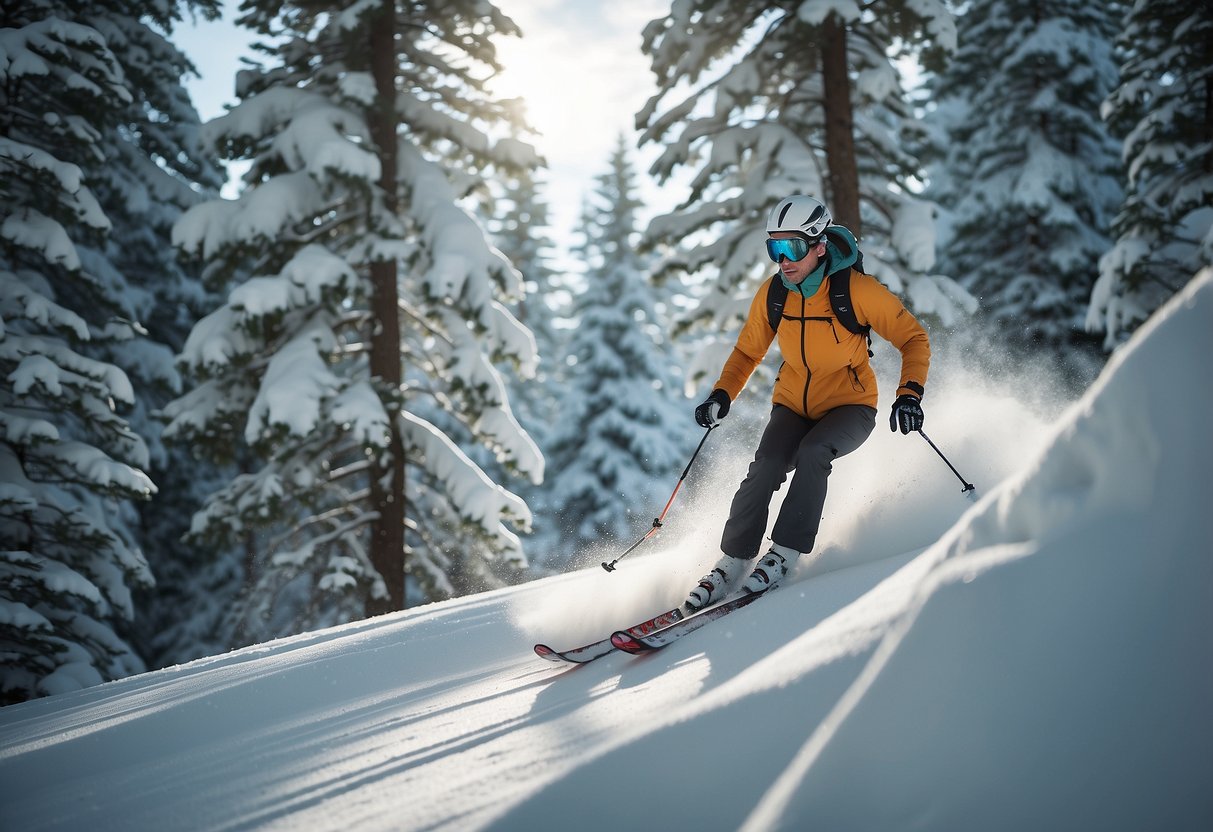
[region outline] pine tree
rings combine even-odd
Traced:
[[[162,423],[154,414],[182,390],[174,359],[194,323],[218,303],[203,287],[198,275],[184,270],[171,243],[171,227],[186,208],[217,194],[223,179],[217,163],[202,153],[198,137],[200,122],[182,81],[193,65],[169,39],[184,13],[218,16],[216,2],[128,4],[95,0],[73,4],[77,20],[102,32],[125,77],[132,99],[117,115],[118,126],[105,132],[99,144],[107,161],[90,177],[95,195],[113,226],[102,249],[88,254],[124,275],[133,325],[125,339],[103,346],[109,359],[127,369],[136,400],[129,416],[132,427],[149,445],[149,474],[159,487],[155,499],[138,503],[130,526],[155,575],[156,588],[137,594],[138,615],[133,636],[142,658],[157,666],[210,654],[224,647],[213,640],[214,604],[223,600],[214,578],[208,578],[209,554],[181,544],[192,513],[201,506],[205,485],[218,476],[184,446],[161,442]]]
[[[759,4],[712,0],[675,5],[667,17],[650,22],[643,36],[659,88],[636,120],[645,130],[641,141],[667,144],[652,169],[664,182],[677,168],[693,168],[690,196],[674,212],[650,224],[648,241],[679,247],[659,273],[660,278],[705,271],[711,283],[697,287],[698,299],[688,324],[719,333],[740,322],[759,279],[771,271],[761,249],[761,231],[772,204],[792,193],[821,196],[831,208],[837,223],[846,225],[860,238],[866,269],[905,297],[919,314],[934,314],[948,324],[973,302],[951,279],[934,274],[933,208],[913,194],[920,163],[907,150],[914,127],[896,62],[912,50],[951,47],[954,37],[951,17],[939,0],[878,0],[843,4],[821,0]],[[691,90],[681,101],[667,101],[685,87]]]
[[[1112,5],[1081,0],[974,0],[958,20],[959,49],[939,74],[933,91],[946,120],[943,126],[949,150],[942,179],[948,184],[935,193],[952,214],[951,235],[942,243],[944,267],[981,301],[981,311],[1002,343],[1023,347],[1083,344],[1082,311],[1095,278],[1098,260],[1109,244],[1107,231],[1119,197],[1114,142],[1099,118],[1098,107],[1116,79],[1110,44],[1115,30]]]
[[[128,164],[153,164],[151,157],[115,140],[138,97],[101,30],[70,19],[84,11],[109,35],[124,17],[103,6],[32,0],[6,6],[0,28],[0,345],[0,531],[4,544],[0,557],[0,703],[69,690],[138,672],[144,666],[125,639],[134,611],[131,591],[152,584],[151,572],[132,532],[129,501],[147,499],[157,490],[148,476],[149,449],[123,413],[137,403],[129,375],[101,355],[135,344],[141,292],[124,270],[131,263],[115,255],[114,223],[98,196],[107,194],[108,174]]]
[[[1133,0],[1119,28],[1120,82],[1103,104],[1103,116],[1124,140],[1122,157],[1125,164],[1127,187],[1123,204],[1113,224],[1114,246],[1099,262],[1100,275],[1090,299],[1087,327],[1106,332],[1104,346],[1109,349],[1130,335],[1135,327],[1183,286],[1200,267],[1213,263],[1213,7],[1199,0]]]
[[[525,172],[508,183],[502,202],[506,207],[495,227],[494,238],[497,245],[521,274],[525,292],[517,308],[517,317],[530,330],[536,341],[539,362],[532,377],[513,376],[509,381],[510,397],[522,425],[542,449],[559,393],[561,377],[557,360],[563,354],[565,338],[555,326],[559,317],[567,313],[570,295],[552,264],[553,243],[548,235],[550,224],[547,204],[541,196],[541,186],[530,172]]]
[[[553,267],[553,244],[548,235],[549,223],[548,206],[541,196],[541,185],[528,173],[508,183],[502,202],[506,208],[494,233],[497,245],[522,274],[526,292],[516,311],[520,321],[530,329],[536,339],[537,365],[529,377],[511,376],[509,380],[510,397],[521,424],[536,442],[545,459],[550,456],[550,438],[567,381],[564,361],[569,337],[568,327],[557,325],[571,314],[571,292],[565,277]],[[560,543],[559,530],[554,524],[542,521],[552,513],[548,503],[550,488],[546,482],[523,484],[519,491],[538,521],[525,543],[528,552],[546,553],[556,550]]]
[[[516,33],[512,23],[486,2],[281,4],[264,0],[245,4],[241,22],[274,42],[261,47],[271,64],[240,73],[236,108],[207,125],[203,135],[229,158],[252,162],[239,200],[204,203],[187,214],[175,229],[182,250],[204,260],[210,278],[229,287],[226,303],[194,327],[181,357],[198,383],[170,407],[172,434],[221,460],[235,449],[247,448],[246,471],[211,496],[194,521],[194,537],[228,545],[256,533],[242,602],[232,614],[233,639],[248,640],[344,620],[442,596],[453,589],[444,570],[452,526],[478,535],[497,556],[521,557],[512,524],[524,529],[530,518],[521,500],[487,477],[425,413],[440,412],[494,452],[502,463],[528,473],[542,462],[510,411],[503,382],[492,362],[510,354],[528,362],[534,341],[502,303],[520,290],[515,270],[485,242],[484,232],[460,203],[492,171],[530,168],[538,161],[531,147],[510,138],[492,142],[488,132],[509,114],[483,93],[484,75],[496,69],[491,37]]]
[[[609,172],[599,177],[597,190],[586,206],[583,223],[586,242],[577,251],[588,265],[584,289],[575,300],[576,327],[570,344],[566,393],[550,438],[548,497],[545,514],[535,524],[551,523],[560,530],[561,548],[549,551],[539,560],[549,567],[562,567],[564,560],[603,544],[622,540],[640,531],[659,497],[658,491],[686,451],[688,414],[681,404],[677,359],[654,300],[646,258],[637,251],[635,177],[622,137],[611,159]]]

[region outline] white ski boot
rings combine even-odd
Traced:
[[[721,600],[728,594],[732,586],[743,573],[749,561],[725,554],[721,558],[710,572],[701,578],[698,585],[692,590],[684,603],[684,607],[688,613],[693,613]]]
[[[743,590],[749,593],[759,592],[778,584],[794,566],[801,553],[788,547],[773,544],[770,550],[758,563],[743,585]]]

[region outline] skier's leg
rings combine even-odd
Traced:
[[[723,598],[737,581],[749,572],[749,562],[757,555],[766,526],[771,495],[785,480],[798,446],[813,423],[785,407],[776,404],[746,476],[735,495],[722,538],[721,547],[724,554],[710,572],[691,591],[684,605],[689,612],[703,608]]]
[[[833,460],[858,448],[869,436],[875,424],[875,409],[863,406],[844,406],[829,412],[804,436],[795,456],[796,471],[772,531],[772,546],[766,555],[761,558],[742,586],[746,592],[757,592],[779,583],[794,566],[801,554],[812,550],[820,521]]]
[[[812,552],[820,523],[833,461],[859,448],[872,432],[875,424],[876,410],[867,406],[847,405],[830,411],[804,436],[796,452],[794,462],[796,470],[772,531],[772,541],[798,553]]]
[[[745,477],[734,496],[721,541],[721,550],[728,555],[744,559],[753,559],[758,555],[769,516],[769,504],[775,491],[779,489],[796,463],[797,454],[814,423],[782,405],[775,405]]]

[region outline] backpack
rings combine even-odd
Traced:
[[[830,285],[829,298],[832,312],[840,324],[849,332],[862,335],[867,339],[869,356],[873,355],[871,348],[871,327],[860,324],[853,309],[850,290],[851,268],[862,272],[862,253],[852,266],[829,276]],[[770,282],[766,298],[768,322],[772,330],[777,332],[783,317],[783,310],[789,290],[782,279],[775,279]]]

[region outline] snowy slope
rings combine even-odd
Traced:
[[[537,636],[566,647],[613,616],[638,616],[667,604],[703,561],[703,539],[631,560],[613,576],[595,569],[293,638],[68,694],[0,709],[0,829],[215,829],[739,829],[1213,829],[1213,655],[1213,527],[1205,482],[1213,461],[1207,414],[1213,413],[1213,274],[1205,274],[1148,325],[1015,472],[961,517],[957,483],[906,489],[879,452],[840,472],[831,501],[857,499],[865,469],[878,470],[907,496],[898,509],[878,503],[784,587],[760,602],[649,657],[613,655],[580,669],[554,668],[529,653]],[[928,456],[913,476],[948,474]],[[955,435],[941,411],[932,438]],[[964,440],[955,459],[972,459],[980,450]]]

